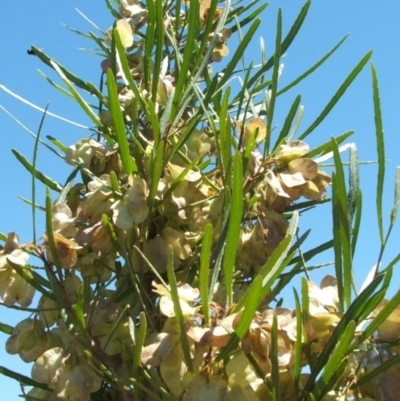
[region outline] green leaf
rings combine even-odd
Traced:
[[[122,254],[122,252],[121,247],[116,234],[112,223],[110,219],[107,215],[103,214],[102,217],[102,223],[107,232],[108,235],[116,250],[121,254]]]
[[[377,187],[376,202],[377,210],[378,226],[381,243],[381,245],[384,245],[383,223],[382,216],[382,207],[383,193],[385,169],[384,135],[383,128],[380,98],[378,80],[376,70],[373,63],[371,63],[371,68],[373,92],[374,115],[376,135],[378,160],[378,172]]]
[[[268,7],[269,3],[264,3],[258,8],[237,23],[230,28],[232,32],[233,33],[240,29],[241,29],[249,23],[251,22],[258,16]],[[234,13],[230,13],[230,17],[228,18],[228,22],[232,20],[232,14],[236,17],[243,13],[249,9],[259,1],[260,0],[256,0],[246,5],[240,9],[240,12]]]
[[[303,334],[303,330],[302,311],[299,296],[295,288],[293,288],[296,309],[296,338],[295,347],[294,370],[295,384],[296,394],[299,389],[299,385],[300,381],[301,371],[303,355],[303,346],[302,342]]]
[[[77,321],[81,329],[85,331],[85,326],[84,307],[85,303],[84,300],[84,296],[83,285],[81,285],[78,290],[78,296],[76,302],[72,305],[72,309],[74,310]],[[106,347],[105,345],[104,349],[104,351]],[[108,345],[108,340],[107,343]]]
[[[224,257],[224,265],[225,283],[227,295],[227,305],[231,307],[233,300],[233,294],[232,290],[233,286],[233,275],[236,258],[239,242],[243,211],[243,169],[241,157],[239,153],[236,153],[233,160],[233,175],[231,208],[229,222],[226,247]]]
[[[57,302],[62,315],[65,313],[65,304],[63,296],[60,289],[59,285],[63,278],[62,271],[61,263],[60,263],[58,251],[55,245],[53,228],[52,213],[52,203],[50,194],[48,188],[46,188],[46,234],[47,238],[46,241],[52,255],[58,276],[58,281],[56,275],[50,267],[46,270],[47,274],[54,297]]]
[[[227,88],[223,98],[220,114],[220,128],[219,135],[216,141],[216,145],[218,149],[219,163],[223,169],[222,174],[223,180],[225,185],[229,185],[230,181],[230,173],[232,154],[232,148],[231,150],[232,143],[231,128],[230,119],[228,113],[229,98],[230,92],[230,88]]]
[[[298,214],[296,211],[293,215],[285,237],[278,246],[261,269],[257,276],[262,279],[262,288],[259,294],[261,300],[267,295],[276,279],[291,260],[286,258],[290,250],[290,245],[293,237],[297,229],[298,219]],[[233,311],[237,311],[246,306],[248,299],[254,291],[254,281],[252,282]]]
[[[159,182],[163,169],[164,146],[164,142],[160,142],[157,148],[154,146],[151,155],[152,160],[150,166],[149,171],[149,175],[151,179],[149,194],[148,199],[149,206],[149,210],[151,210],[155,199]]]
[[[331,201],[328,197],[322,201],[307,201],[301,202],[288,206],[285,210],[285,212],[289,212],[299,210],[303,213],[320,205],[325,203],[329,203]]]
[[[23,103],[26,104],[34,109],[39,111],[43,113],[46,110],[32,103],[11,91],[3,85],[0,85],[0,89],[1,89]],[[85,129],[86,130],[90,128],[80,124],[62,117],[51,112],[47,112],[47,115],[68,123],[74,126]],[[26,131],[34,137],[36,136],[17,119],[2,106],[0,104],[0,108],[4,111],[15,121]],[[50,147],[45,143],[41,141],[41,143],[54,153],[60,156],[54,149]]]
[[[243,155],[243,173],[246,174],[246,170],[252,151],[253,151],[256,144],[256,139],[259,132],[259,128],[258,127],[251,133],[250,137],[247,142],[246,147],[244,150]]]
[[[47,297],[47,298],[54,299],[54,296],[45,289],[43,285],[43,281],[47,282],[42,277],[42,280],[38,280],[38,276],[40,276],[35,272],[30,270],[25,267],[20,266],[14,263],[10,260],[7,261],[13,268],[24,280],[25,281],[37,290],[43,295]],[[48,281],[46,285],[49,285]]]
[[[271,336],[271,368],[272,390],[272,395],[273,401],[281,401],[280,387],[280,372],[278,358],[279,349],[278,344],[278,325],[277,318],[276,314],[273,314],[273,320]]]
[[[217,40],[218,34],[222,28],[225,24],[228,13],[230,6],[230,2],[225,2],[222,14],[218,20],[217,27],[213,30],[214,22],[214,16],[215,16],[218,4],[218,0],[212,0],[208,12],[207,23],[205,28],[203,32],[199,35],[201,39],[200,47],[197,51],[197,55],[205,55],[202,57],[195,57],[194,61],[194,65],[192,70],[195,74],[193,77],[193,82],[197,82],[202,75],[204,70],[208,67],[211,56],[215,46],[215,41]],[[211,40],[209,42],[209,35],[214,31],[214,35]]]
[[[338,44],[333,47],[329,52],[310,68],[302,74],[296,79],[278,92],[277,95],[278,96],[286,92],[298,84],[308,76],[311,74],[325,62],[343,43],[347,38],[350,34],[347,34],[340,40]]]
[[[311,391],[314,385],[316,379],[322,371],[328,362],[331,354],[340,340],[351,321],[355,321],[356,325],[375,308],[375,302],[371,302],[371,301],[381,297],[381,291],[375,292],[385,279],[385,273],[380,273],[370,284],[365,290],[361,292],[357,298],[352,303],[335,328],[329,340],[319,355],[316,363],[309,377],[309,379],[303,391]],[[305,304],[303,299],[303,309]]]
[[[52,86],[64,95],[69,97],[73,99],[73,95],[62,87],[49,78],[49,77],[40,70],[38,70],[38,73]]]
[[[315,247],[309,251],[303,253],[302,257],[299,256],[295,257],[291,260],[290,264],[294,264],[297,263],[303,259],[306,261],[310,260],[310,259],[319,254],[333,247],[333,241],[331,240]]]
[[[324,396],[334,389],[339,380],[344,376],[344,372],[346,368],[347,364],[347,360],[343,359],[342,361],[338,363],[335,370],[327,382],[318,381],[314,388],[313,393],[316,401],[322,401]]]
[[[41,50],[31,45],[31,51],[44,63],[57,71],[54,66],[56,65],[58,69],[62,72],[63,76],[65,76],[67,80],[71,82],[78,87],[84,90],[97,97],[102,102],[106,101],[106,99],[102,93],[90,82],[85,82],[75,75],[69,72],[66,68],[59,64],[54,60],[49,57]],[[70,90],[71,94],[74,93]],[[104,104],[107,105],[107,103]]]
[[[394,203],[393,208],[392,208],[390,217],[391,225],[394,225],[395,221],[396,221],[399,207],[400,203],[400,167],[397,167],[396,172],[395,182],[394,197]]]
[[[356,249],[357,242],[360,228],[362,212],[362,194],[361,189],[358,194],[357,199],[356,207],[352,232],[351,247],[352,245],[352,257],[354,257]]]
[[[118,144],[118,150],[120,154],[123,165],[128,176],[133,173],[137,173],[138,171],[136,164],[130,154],[129,145],[126,134],[125,124],[118,97],[117,89],[115,79],[111,70],[112,69],[108,69],[107,74],[107,80],[108,94],[110,102],[110,110],[112,117],[114,125],[115,133]],[[113,33],[117,32],[115,29]]]
[[[154,65],[153,76],[152,99],[154,104],[156,101],[156,97],[158,88],[158,84],[161,72],[161,68],[163,55],[164,39],[164,17],[163,2],[161,1],[154,2],[155,8],[155,17],[154,21],[155,25],[155,44],[153,44],[153,50],[155,53]]]
[[[370,322],[366,328],[363,328],[362,332],[357,336],[351,346],[351,350],[355,349],[373,334],[378,328],[399,305],[400,303],[400,291],[397,292],[389,301],[380,312],[380,313],[373,318]]]
[[[232,76],[232,74],[237,64],[240,60],[258,28],[261,22],[261,21],[258,17],[251,26],[237,48],[234,54],[228,64],[224,70],[224,73],[219,81],[218,85],[218,89],[222,88],[225,84]]]
[[[304,157],[311,158],[318,155],[324,155],[330,152],[332,152],[333,147],[332,142],[332,140],[330,140],[325,143],[316,147],[308,152]],[[339,145],[343,142],[349,137],[354,134],[354,131],[348,131],[344,133],[335,138],[336,143]]]
[[[123,77],[125,83],[129,88],[133,92],[135,100],[138,101],[142,110],[146,115],[149,120],[150,118],[151,112],[148,109],[148,104],[144,100],[142,96],[137,87],[137,86],[132,77],[129,66],[125,51],[121,43],[118,32],[114,30],[113,37],[116,53],[118,56],[118,60],[120,64],[121,70]],[[156,113],[153,109],[152,113]]]
[[[47,136],[45,137],[61,150],[64,154],[65,155],[67,153],[68,149],[68,147],[63,144],[58,140],[55,138],[51,136]]]
[[[6,334],[11,335],[12,335],[14,328],[14,327],[4,323],[0,323],[0,331]]]
[[[215,289],[218,279],[222,263],[224,252],[225,245],[228,232],[229,225],[229,221],[231,206],[229,189],[226,186],[224,189],[224,203],[221,234],[217,243],[215,254],[216,256],[212,275],[210,285],[210,294],[214,294]]]
[[[275,43],[275,52],[273,56],[274,63],[273,64],[272,83],[270,87],[270,95],[267,112],[267,134],[265,140],[264,155],[268,154],[269,150],[272,124],[275,107],[276,97],[279,75],[281,52],[282,23],[282,11],[280,7],[278,11],[277,27]]]
[[[209,318],[210,312],[209,305],[210,301],[209,282],[209,277],[211,254],[212,246],[213,228],[211,223],[208,223],[204,231],[202,242],[200,257],[199,287],[205,326],[206,325],[209,325]]]
[[[343,95],[347,89],[352,83],[370,59],[372,55],[372,50],[366,54],[348,76],[332,98],[328,103],[320,114],[316,119],[305,131],[299,138],[301,140],[308,136],[324,119],[328,115],[332,109]]]
[[[301,282],[301,292],[302,300],[301,307],[302,305],[303,314],[305,319],[308,319],[309,313],[309,300],[308,283],[305,277],[302,277]]]
[[[352,223],[356,210],[357,204],[357,200],[360,193],[359,182],[359,172],[358,168],[359,164],[357,150],[355,146],[351,146],[349,150],[350,150],[349,168],[349,189],[347,197],[349,220],[350,224]]]
[[[301,101],[301,97],[299,94],[295,99],[286,118],[283,126],[275,145],[274,150],[279,146],[284,139],[288,136],[291,125],[292,127],[293,120],[295,117]]]
[[[353,272],[352,263],[351,239],[347,197],[343,167],[340,157],[339,149],[333,138],[332,141],[336,172],[333,174],[332,181],[333,188],[332,193],[332,210],[334,218],[333,235],[334,233],[335,265],[335,269],[338,280],[338,285],[339,301],[343,312],[344,305],[349,306],[351,302],[351,293]]]
[[[246,123],[246,120],[249,113],[249,108],[251,109],[251,113],[254,117],[258,117],[258,112],[255,107],[253,100],[255,97],[253,89],[250,94],[247,88],[250,75],[251,71],[253,67],[253,61],[251,61],[244,78],[244,81],[239,75],[238,79],[243,90],[239,94],[239,103],[237,109],[237,115],[236,119],[241,121],[243,125]],[[242,129],[238,146],[239,150],[241,147],[242,137],[243,133],[243,129]],[[245,72],[244,61],[242,56],[243,72]],[[218,100],[214,97],[215,101],[213,102],[219,104],[219,98]],[[243,110],[242,106],[245,101],[246,104],[244,110]],[[217,110],[216,106],[214,106]]]
[[[32,165],[32,173],[31,171],[32,179],[31,183],[32,211],[32,219],[33,239],[33,243],[36,244],[36,171],[36,167],[37,155],[40,137],[44,121],[47,111],[49,104],[47,105],[41,119],[38,130],[36,136],[34,148],[33,158]]]
[[[149,93],[151,93],[150,82],[151,84],[151,75],[152,55],[153,49],[155,42],[155,21],[156,17],[155,13],[155,2],[150,2],[147,4],[148,8],[148,20],[147,27],[145,35],[146,39],[144,43],[143,66],[143,72],[144,78],[142,82],[145,90]]]
[[[185,89],[184,86],[188,79],[189,68],[192,60],[196,60],[198,57],[195,47],[196,40],[200,28],[199,23],[199,1],[192,1],[190,5],[188,16],[188,28],[182,62],[179,69],[179,73],[178,78],[175,89],[174,102],[173,110],[171,115],[175,115],[175,111],[177,110],[179,103],[185,93]]]
[[[71,82],[67,77],[62,68],[54,61],[50,60],[51,65],[61,78],[70,91],[74,98],[81,107],[82,109],[88,116],[97,127],[102,127],[103,125],[100,120],[99,115],[95,114],[91,107],[79,94]]]
[[[79,170],[79,167],[76,167],[73,171],[68,177],[66,182],[59,196],[55,202],[54,203],[55,205],[67,202],[67,198],[71,191],[73,186],[74,180]],[[79,189],[78,192],[79,194]]]
[[[120,19],[121,17],[121,15],[115,10],[110,1],[111,0],[105,0],[106,5],[112,16],[116,19]]]
[[[328,383],[329,381],[335,373],[345,357],[349,354],[349,346],[354,337],[356,326],[354,321],[350,321],[345,328],[343,333],[340,337],[339,341],[329,359],[324,369],[320,380],[325,383]]]
[[[175,90],[174,88],[168,99],[162,114],[160,121],[160,134],[162,139],[164,138],[167,133],[168,124],[169,124],[171,118],[173,102]]]
[[[51,189],[58,192],[61,192],[62,188],[60,184],[56,182],[33,167],[31,163],[21,154],[16,150],[12,148],[12,151],[15,156],[20,163],[33,175],[40,181],[45,185]]]
[[[135,346],[135,351],[133,363],[134,363],[133,368],[134,372],[136,372],[141,364],[141,357],[142,351],[145,341],[147,329],[147,325],[146,318],[144,312],[140,312],[139,317],[139,326],[137,330],[135,330],[134,342]],[[133,324],[133,322],[130,318],[130,324]],[[135,373],[133,377],[136,377]]]
[[[261,299],[259,294],[259,290],[261,290],[262,282],[261,277],[256,277],[253,281],[253,287],[254,289],[248,298],[245,309],[241,313],[240,320],[234,332],[230,333],[230,338],[227,345],[223,347],[220,354],[216,357],[216,362],[220,361],[227,357],[231,352],[235,351],[239,343],[245,336],[254,318],[255,313],[259,305]]]
[[[127,314],[130,308],[130,304],[125,304],[125,306],[118,317],[113,324],[112,330],[108,336],[106,341],[103,347],[102,346],[102,351],[105,352],[107,348],[108,345],[114,336],[117,331],[123,320]]]
[[[281,45],[281,54],[284,54],[289,47],[299,31],[307,15],[309,8],[311,4],[311,0],[307,0],[296,19],[291,28],[289,32],[283,41]],[[259,80],[259,78],[263,76],[274,64],[274,54],[268,61],[252,78],[249,82],[249,87]]]
[[[34,380],[30,378],[19,373],[13,371],[3,366],[0,366],[0,374],[13,379],[22,384],[27,386],[31,386],[39,388],[46,390],[49,390],[48,386],[45,384],[37,382]]]
[[[186,176],[189,172],[191,170],[197,165],[203,156],[204,155],[199,155],[189,163],[174,181],[165,193],[164,192],[163,199],[168,199],[168,198],[182,181],[184,180]]]
[[[398,354],[379,364],[380,365],[371,371],[361,376],[357,381],[357,386],[361,386],[367,383],[371,383],[375,377],[379,376],[379,375],[383,374],[391,367],[399,364],[400,360],[400,355]]]
[[[189,138],[192,132],[195,130],[197,125],[201,119],[201,116],[197,115],[197,116],[192,117],[184,129],[183,134],[180,135],[177,142],[176,143],[172,148],[170,152],[166,157],[166,163],[170,161],[173,157],[181,148]]]
[[[177,284],[174,272],[173,261],[173,255],[171,247],[169,247],[168,254],[167,272],[169,285],[170,285],[170,292],[174,307],[175,316],[177,324],[178,333],[180,338],[186,364],[189,372],[193,373],[193,364],[191,356],[188,338],[186,334],[185,328],[185,324],[178,294]]]

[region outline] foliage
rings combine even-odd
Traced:
[[[0,372],[32,387],[23,397],[28,400],[184,400],[393,400],[399,381],[400,291],[390,300],[384,299],[398,257],[385,268],[381,266],[382,253],[398,213],[398,181],[388,234],[384,236],[382,202],[384,171],[384,144],[377,75],[371,65],[379,166],[377,200],[377,215],[382,249],[378,262],[359,292],[353,282],[353,266],[362,208],[355,146],[351,146],[348,189],[340,154],[350,131],[311,150],[304,140],[321,123],[372,56],[365,54],[314,122],[295,139],[302,112],[300,95],[295,98],[279,134],[273,128],[276,99],[308,76],[336,51],[343,41],[286,88],[280,88],[281,56],[287,51],[305,19],[311,1],[306,2],[286,37],[282,37],[282,14],[278,13],[275,52],[268,61],[261,46],[262,65],[246,64],[244,54],[260,23],[258,16],[267,4],[206,0],[154,2],[122,1],[115,6],[106,0],[115,24],[104,35],[83,34],[94,42],[103,56],[101,67],[106,89],[84,81],[34,46],[32,53],[56,72],[66,88],[54,86],[77,102],[93,123],[88,135],[69,147],[54,138],[48,138],[74,170],[62,186],[36,168],[36,155],[32,163],[16,151],[15,155],[33,176],[32,197],[33,224],[38,211],[46,212],[44,236],[21,246],[15,233],[1,236],[5,243],[0,253],[0,294],[5,308],[18,305],[32,314],[14,327],[1,324],[0,329],[10,335],[5,350],[33,363],[31,379],[1,367]],[[332,183],[333,240],[304,253],[300,252],[308,234],[297,235],[301,214],[325,201],[328,187]],[[318,287],[310,278],[304,262],[333,246],[336,278],[328,274]],[[301,292],[294,291],[295,309],[287,309],[277,300],[294,277],[301,277]],[[37,207],[35,198],[37,180],[47,187],[46,205]],[[328,157],[334,158],[335,170],[331,178],[318,164]],[[229,46],[235,33],[242,38],[234,52]],[[36,291],[41,295],[36,308],[29,308]],[[41,141],[39,126],[35,150]]]

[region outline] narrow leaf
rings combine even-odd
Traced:
[[[357,381],[357,386],[361,386],[367,383],[368,384],[372,382],[374,378],[380,375],[385,373],[390,367],[397,365],[400,363],[400,355],[398,354],[383,362],[377,367],[371,371],[360,377]]]
[[[275,146],[273,150],[275,150],[278,145],[288,136],[290,128],[292,124],[296,114],[301,101],[301,97],[299,94],[295,99],[285,120],[284,124],[277,140]]]
[[[77,91],[58,64],[51,60],[50,63],[51,65],[61,78],[77,102],[96,126],[98,127],[102,127],[102,124],[98,115],[94,112],[89,104],[81,97]]]
[[[0,331],[6,334],[11,335],[12,335],[14,329],[15,328],[9,325],[4,323],[0,323]]]
[[[218,89],[223,87],[227,81],[231,78],[233,72],[238,62],[239,62],[252,39],[259,26],[261,22],[261,19],[257,18],[251,26],[237,48],[235,52],[225,69],[221,79],[219,81],[218,85]]]
[[[281,401],[280,386],[281,388],[280,381],[280,372],[278,358],[279,347],[278,346],[278,326],[277,317],[274,313],[273,320],[271,338],[271,367],[272,389],[272,395],[273,401]]]
[[[42,116],[36,136],[33,155],[32,168],[31,194],[32,200],[32,219],[33,239],[33,243],[36,244],[36,165],[38,149],[40,137],[44,121],[47,111],[49,105],[48,103]]]
[[[267,112],[267,134],[265,140],[264,156],[269,153],[270,140],[271,134],[270,136],[275,107],[276,97],[279,75],[281,52],[282,23],[282,11],[279,7],[278,13],[277,26],[275,44],[275,53],[273,57],[274,60],[272,78],[272,83],[270,87],[270,97]]]
[[[139,367],[141,363],[141,352],[144,345],[145,340],[147,331],[147,326],[146,317],[144,313],[145,312],[141,312],[139,316],[139,327],[136,333],[135,338],[135,350],[134,365],[134,369]]]
[[[307,15],[309,8],[311,4],[311,0],[307,0],[290,29],[287,35],[283,41],[281,45],[281,54],[284,54],[289,47],[299,31]],[[267,71],[273,66],[274,62],[274,54],[268,61],[252,78],[249,82],[249,87],[259,80],[265,73]]]
[[[352,275],[353,277],[350,227],[347,198],[343,165],[341,161],[338,146],[332,138],[335,165],[336,169],[334,183],[332,194],[334,195],[332,204],[334,216],[334,238],[341,243],[336,242],[335,260],[338,255],[336,253],[340,247],[342,264],[336,264],[336,274],[340,276],[342,280],[341,284],[338,281],[339,299],[342,307],[350,305],[351,301]],[[338,272],[339,268],[342,271]]]
[[[195,42],[198,35],[199,29],[199,0],[191,2],[188,14],[188,30],[186,40],[186,44],[184,49],[182,62],[180,66],[178,79],[175,87],[174,104],[172,115],[175,115],[174,111],[178,108],[179,101],[185,93],[184,85],[188,78],[190,63],[192,59],[196,60],[197,58]]]
[[[68,71],[69,70],[59,64],[48,56],[41,50],[31,45],[31,51],[44,63],[57,71],[54,66],[55,64],[69,82],[71,82],[78,87],[84,90],[97,97],[101,101],[106,100],[104,96],[101,92],[96,86],[89,82],[85,82],[77,76]],[[71,94],[73,93],[70,89]]]
[[[371,68],[373,92],[374,115],[377,145],[378,163],[378,174],[377,185],[376,202],[377,210],[378,226],[381,243],[383,246],[385,241],[383,231],[382,209],[385,166],[384,136],[382,118],[379,88],[376,70],[373,63],[371,63]]]
[[[338,367],[342,362],[345,357],[349,352],[349,346],[354,337],[356,326],[354,321],[350,321],[346,327],[334,351],[330,357],[325,367],[321,377],[321,382],[327,383],[335,373]]]
[[[31,386],[39,388],[46,390],[49,390],[48,386],[45,384],[37,382],[34,380],[30,378],[19,373],[13,371],[3,366],[0,366],[0,374],[1,374],[7,377],[11,378],[24,385]]]
[[[40,181],[45,185],[51,189],[60,193],[62,189],[61,185],[42,173],[33,167],[31,163],[21,154],[16,150],[12,148],[12,151],[15,156],[20,163],[33,175]]]
[[[397,292],[389,301],[380,312],[368,325],[357,337],[351,346],[351,350],[355,349],[373,334],[383,322],[385,322],[389,315],[399,306],[400,302],[400,291]]]
[[[114,125],[115,133],[118,144],[118,150],[121,156],[121,159],[127,174],[128,175],[138,171],[136,164],[130,154],[129,145],[126,134],[125,124],[119,101],[118,96],[115,80],[111,69],[108,69],[107,74],[107,81],[108,93],[110,104],[110,109]],[[114,34],[118,31],[114,30]]]
[[[57,139],[51,136],[46,136],[46,138],[50,141],[56,146],[65,154],[67,153],[68,147],[63,144]]]
[[[13,263],[12,261],[8,260],[8,262],[19,275],[29,284],[37,290],[43,295],[47,297],[47,298],[54,299],[54,296],[45,289],[40,283],[37,279],[37,273],[34,275],[32,274],[33,272],[25,268]]]
[[[352,303],[335,328],[328,342],[323,349],[309,377],[309,379],[304,389],[305,391],[309,391],[312,389],[315,380],[326,365],[329,359],[331,354],[350,322],[354,320],[357,324],[360,318],[362,320],[363,316],[370,313],[376,306],[370,300],[379,294],[379,290],[376,294],[375,292],[385,278],[385,274],[381,272],[364,291],[360,293],[353,303]]]
[[[227,295],[227,305],[231,307],[233,300],[233,295],[232,291],[233,281],[233,274],[239,242],[243,211],[243,169],[241,157],[239,153],[236,153],[233,160],[234,168],[233,172],[232,195],[232,200],[226,246],[224,260],[224,265],[225,283]]]
[[[396,221],[399,207],[400,203],[400,167],[397,167],[396,172],[395,182],[394,197],[394,203],[393,208],[392,208],[390,217],[391,221],[391,225],[394,225],[395,221]]]
[[[37,110],[43,113],[45,110],[42,108],[32,103],[11,91],[3,85],[0,85],[0,89],[1,89],[15,98],[23,103],[28,105],[36,110]],[[47,115],[51,116],[55,118],[68,123],[77,127],[85,129],[89,129],[89,127],[79,124],[75,122],[62,117],[50,112],[47,112]],[[0,108],[7,112],[9,114],[1,105]],[[15,118],[14,119],[17,121]]]
[[[258,275],[262,280],[262,288],[259,295],[261,300],[267,295],[276,279],[291,260],[286,259],[289,252],[292,239],[297,229],[298,219],[298,214],[296,211],[293,215],[285,237],[278,246],[261,269]],[[254,291],[253,286],[255,281],[253,281],[234,309],[235,312],[241,309],[239,308],[245,307],[248,298]]]
[[[343,95],[347,89],[352,83],[370,59],[372,55],[372,51],[369,51],[363,58],[352,71],[339,88],[335,94],[325,107],[318,117],[316,119],[306,130],[303,134],[299,136],[299,139],[303,139],[309,135],[324,119],[328,115],[332,109]]]
[[[209,325],[209,316],[210,312],[209,307],[210,300],[209,283],[209,278],[210,264],[212,243],[213,231],[212,223],[208,223],[204,231],[202,242],[200,257],[199,287],[205,325]]]
[[[348,203],[349,223],[351,224],[353,220],[356,211],[357,201],[360,192],[359,183],[359,170],[358,168],[359,164],[357,150],[355,146],[351,146],[350,149],[349,167],[349,189],[347,197]]]
[[[221,353],[217,356],[216,361],[217,362],[222,360],[231,354],[231,352],[235,351],[239,343],[244,337],[248,331],[252,321],[253,321],[255,312],[259,305],[260,300],[259,291],[261,288],[262,283],[260,277],[256,277],[253,282],[254,289],[248,298],[247,301],[245,310],[241,311],[240,320],[235,330],[230,334],[230,338],[228,343],[223,349],[222,347]]]
[[[334,46],[329,52],[310,68],[302,74],[296,79],[278,92],[277,95],[278,96],[286,92],[298,84],[308,76],[311,74],[325,62],[343,43],[347,38],[350,34],[346,34],[339,42],[339,43]]]
[[[311,150],[305,155],[303,156],[306,157],[311,158],[318,155],[323,155],[327,154],[332,151],[332,140],[329,140],[323,144],[316,147]],[[335,138],[336,143],[339,145],[343,142],[349,137],[354,134],[354,131],[348,131],[344,133]]]

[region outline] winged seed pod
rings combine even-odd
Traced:
[[[64,161],[72,170],[63,187],[25,161],[24,166],[49,188],[43,209],[32,199],[32,212],[45,211],[45,235],[21,247],[15,233],[9,233],[0,252],[0,294],[4,307],[27,310],[31,314],[13,327],[1,323],[0,329],[10,334],[5,350],[32,364],[32,380],[3,368],[1,372],[18,378],[22,386],[36,384],[24,398],[47,401],[123,400],[128,401],[275,401],[351,401],[392,401],[399,392],[399,293],[391,300],[384,299],[394,263],[385,268],[378,263],[358,296],[353,273],[361,207],[353,146],[350,161],[350,189],[346,189],[345,174],[339,157],[349,132],[312,148],[304,141],[314,128],[322,138],[319,124],[368,61],[371,54],[364,57],[309,129],[300,125],[303,107],[298,96],[283,119],[278,109],[289,104],[277,101],[325,60],[326,56],[298,79],[282,88],[282,56],[288,52],[311,4],[307,1],[290,29],[282,35],[282,15],[279,10],[276,40],[267,59],[262,41],[260,61],[249,61],[251,44],[265,4],[261,2],[224,2],[208,0],[150,1],[127,0],[108,4],[111,27],[99,36],[92,32],[82,35],[95,42],[102,76],[100,87],[68,71],[34,46],[31,52],[56,71],[71,95],[92,122],[86,136],[65,147],[60,138],[50,140],[64,154]],[[333,240],[310,247],[302,223],[303,216],[328,198],[332,179],[319,162],[333,154],[335,162],[332,202]],[[326,272],[319,287],[313,281],[316,268],[331,268],[312,259],[333,246],[337,279]],[[312,233],[316,242],[330,225],[318,221]],[[379,140],[379,185],[383,184],[383,140]],[[379,94],[374,83],[375,120],[379,122]],[[287,286],[294,287],[295,302],[288,300]],[[305,130],[300,136],[295,131],[300,127]],[[42,293],[34,299],[35,289]]]

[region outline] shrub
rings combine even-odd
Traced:
[[[300,95],[295,98],[279,133],[273,126],[276,98],[307,77],[338,49],[342,41],[315,65],[288,86],[279,89],[281,55],[287,51],[305,19],[311,1],[306,2],[286,37],[282,37],[282,15],[278,13],[275,52],[269,60],[261,46],[262,64],[245,63],[244,52],[261,23],[257,16],[267,5],[256,2],[218,5],[218,1],[202,0],[160,2],[121,1],[116,9],[107,1],[114,22],[103,38],[90,35],[104,56],[101,65],[106,88],[83,81],[35,46],[28,51],[58,73],[68,93],[94,123],[87,136],[69,147],[51,137],[51,144],[74,169],[63,186],[57,183],[16,152],[19,161],[47,188],[44,236],[22,246],[14,232],[2,237],[5,243],[0,255],[0,293],[4,306],[30,307],[36,290],[41,296],[32,314],[14,327],[1,324],[1,329],[10,335],[5,350],[33,363],[31,379],[2,367],[1,372],[32,388],[24,397],[28,400],[184,400],[387,400],[398,384],[399,292],[390,300],[384,299],[398,257],[383,269],[380,261],[398,210],[398,188],[387,235],[383,231],[382,198],[385,158],[377,76],[371,65],[379,162],[377,211],[382,247],[380,258],[359,292],[353,282],[353,261],[360,224],[361,203],[355,146],[351,147],[348,189],[340,154],[351,131],[311,149],[305,141],[328,114],[371,57],[371,52],[362,58],[315,121],[300,135],[296,135],[302,112]],[[302,254],[301,247],[309,234],[297,235],[301,213],[330,200],[332,204],[333,239]],[[336,277],[327,274],[319,286],[311,281],[305,262],[331,247],[334,251]],[[285,308],[279,296],[296,277],[301,277],[301,291],[294,290],[295,309]],[[332,156],[336,167],[332,177],[321,169],[318,163]],[[242,38],[232,50],[232,36],[239,33]],[[327,187],[332,184],[332,199],[327,199]],[[33,199],[33,215],[38,208]]]

